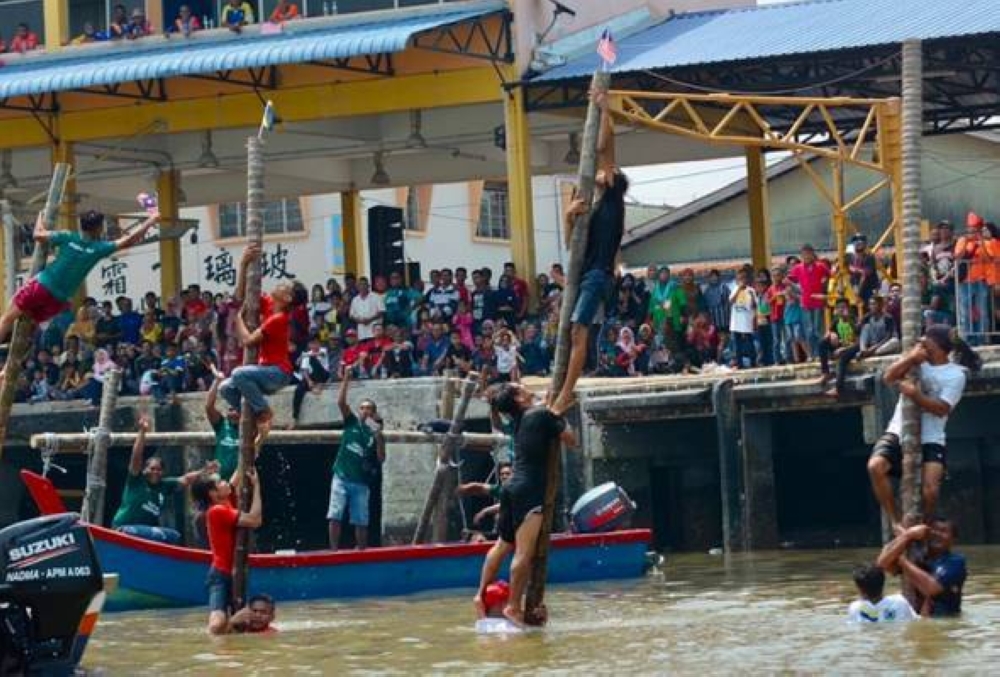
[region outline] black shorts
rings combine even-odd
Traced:
[[[537,512],[541,512],[544,499],[535,492],[510,492],[505,486],[501,492],[497,529],[500,540],[513,545],[516,541],[516,533],[528,515]]]
[[[899,437],[892,433],[885,433],[875,444],[872,451],[872,456],[880,456],[888,460],[890,464],[890,475],[896,477],[901,476],[902,462],[902,451]],[[922,449],[922,464],[937,463],[947,468],[947,451],[945,446],[938,444],[923,444]]]

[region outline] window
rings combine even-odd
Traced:
[[[404,229],[408,231],[421,232],[423,229],[420,216],[420,192],[416,186],[411,186],[406,189],[406,196],[404,214]]]
[[[486,182],[483,188],[480,204],[480,213],[476,236],[481,238],[503,240],[509,239],[509,231],[507,210],[508,206],[508,188],[505,182]]]
[[[266,201],[262,208],[264,235],[296,233],[305,232],[299,200],[296,198]],[[219,238],[224,239],[246,236],[246,203],[225,203],[218,206],[219,220]]]

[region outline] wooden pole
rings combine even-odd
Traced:
[[[330,445],[339,443],[343,434],[343,430],[274,430],[269,435],[264,446]],[[30,436],[29,445],[36,449],[52,449],[58,453],[76,453],[86,451],[92,436],[88,433],[38,433]],[[192,432],[151,432],[146,435],[147,445],[151,447],[212,447],[216,444],[214,434],[209,431]],[[426,444],[442,444],[447,440],[448,434],[388,430],[382,433],[386,443],[399,445]],[[463,433],[459,436],[462,446],[489,448],[509,441],[506,435],[487,433]],[[135,432],[113,433],[109,436],[109,448],[131,447],[137,436]]]
[[[449,432],[440,446],[434,478],[415,531],[413,543],[418,544],[426,542],[432,518],[437,516],[433,537],[437,541],[447,540],[447,510],[450,496],[445,495],[449,474],[454,474],[455,469],[450,465],[460,448],[462,440],[462,430],[469,403],[478,383],[478,376],[472,372],[463,383],[461,397],[452,414]],[[452,404],[448,405],[448,398],[442,396],[442,412],[446,406],[454,406],[454,398],[451,396]],[[445,390],[453,388],[451,381],[445,381]]]
[[[923,128],[922,43],[918,40],[908,40],[903,43],[902,62],[902,220],[902,340],[904,352],[909,350],[919,341],[921,318],[921,297],[919,265],[922,178],[921,173],[921,140]],[[900,487],[902,515],[919,518],[921,513],[921,413],[917,404],[909,398],[904,398],[902,436],[903,467]],[[908,378],[919,378],[919,372],[915,369]]]
[[[262,207],[264,192],[264,171],[261,139],[252,135],[247,141],[247,192],[246,215],[247,245],[261,247],[263,234]],[[239,431],[240,451],[239,469],[241,476],[239,499],[240,512],[249,512],[253,493],[247,477],[247,471],[254,466],[257,450],[255,446],[256,426],[253,413],[245,397],[242,403]],[[248,559],[250,548],[250,530],[239,528],[234,559],[233,604],[235,609],[243,608],[246,599],[248,572]],[[259,260],[251,265],[247,271],[246,293],[241,311],[249,331],[253,332],[260,323],[261,265]],[[257,364],[258,352],[256,347],[244,346],[244,366]]]
[[[547,481],[542,523],[526,596],[525,611],[525,622],[538,625],[544,622],[545,615],[543,609],[550,535],[552,530],[561,464],[561,444],[557,442],[550,447],[547,462]],[[577,218],[569,245],[569,254],[565,288],[562,297],[551,391],[559,394],[565,381],[571,346],[571,316],[576,301],[589,228],[590,217],[589,213]],[[597,158],[597,147],[602,115],[601,110],[591,101],[588,110],[581,145],[581,156],[578,177],[578,197],[589,203],[593,198]],[[607,91],[610,83],[610,73],[598,70],[592,78],[591,91]]]
[[[107,475],[107,457],[114,414],[117,406],[122,372],[117,368],[105,373],[98,423],[92,452],[88,464],[87,480],[83,504],[82,519],[96,525],[103,525]]]
[[[16,387],[23,368],[23,364],[33,343],[36,323],[26,316],[19,319],[15,324],[10,341],[8,355],[4,368],[2,383],[0,383],[0,459],[7,437],[7,430]],[[43,212],[43,217],[46,228],[50,230],[56,230],[59,206],[62,200],[70,170],[70,165],[58,162],[54,168]],[[43,243],[35,242],[29,275],[33,278],[44,268],[49,248]]]
[[[6,310],[14,295],[19,258],[17,254],[17,243],[16,230],[19,226],[13,216],[9,200],[0,200],[0,209],[2,215],[4,255],[3,259],[4,273],[4,293],[3,306]]]

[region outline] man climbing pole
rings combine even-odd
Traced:
[[[594,181],[596,200],[592,207],[591,202],[578,194],[565,214],[565,243],[571,243],[577,219],[591,213],[578,284],[579,288],[572,314],[571,345],[565,379],[559,392],[549,394],[553,412],[561,415],[572,406],[574,389],[586,362],[590,326],[602,320],[606,303],[614,284],[614,273],[624,232],[625,214],[625,195],[628,189],[628,180],[616,164],[613,122],[609,111],[606,92],[596,89],[591,92],[592,103],[599,108],[601,115],[597,149],[597,173]]]
[[[69,307],[69,302],[89,273],[100,260],[130,247],[142,241],[148,232],[159,220],[159,213],[152,213],[139,228],[113,241],[102,240],[105,223],[104,214],[91,210],[80,216],[80,233],[50,231],[45,227],[44,214],[40,212],[34,228],[33,238],[36,243],[56,246],[56,257],[36,276],[31,278],[15,295],[9,307],[0,319],[0,343],[7,341],[17,320],[25,316],[36,323],[45,322]]]

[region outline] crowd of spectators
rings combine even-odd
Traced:
[[[838,275],[836,257],[821,258],[809,244],[772,270],[755,270],[748,264],[733,271],[709,270],[700,281],[689,267],[675,277],[669,267],[650,265],[644,274],[620,274],[591,347],[588,374],[608,378],[801,363],[817,359],[834,396],[840,394],[849,362],[900,350],[901,285],[896,284],[891,262],[872,254],[863,235],[852,238],[845,275]],[[529,283],[509,262],[495,281],[492,269],[444,269],[430,271],[429,279],[406,282],[399,272],[372,280],[348,274],[342,283],[332,278],[309,289],[298,283],[292,318],[292,349],[297,366],[296,416],[306,394],[350,370],[355,379],[393,379],[475,371],[492,383],[548,374],[553,355],[564,278],[559,264]],[[31,402],[67,399],[99,400],[104,374],[115,365],[123,369],[123,393],[153,396],[162,403],[181,392],[208,390],[214,366],[227,375],[243,358],[231,327],[238,308],[228,295],[207,293],[193,284],[178,297],[162,302],[153,292],[147,293],[136,310],[128,297],[99,303],[89,298],[77,312],[60,315],[41,332],[18,389],[17,400]],[[949,222],[936,223],[922,252],[925,324],[956,324],[956,310],[972,343],[982,343],[995,323],[993,298],[1000,278],[1000,244],[996,227],[970,215],[965,236],[956,239]],[[986,305],[979,301],[980,287],[985,288]]]
[[[15,31],[7,43],[0,34],[0,53],[23,53],[37,49],[39,45],[38,35],[31,31],[30,26],[26,23],[19,23],[16,27]]]

